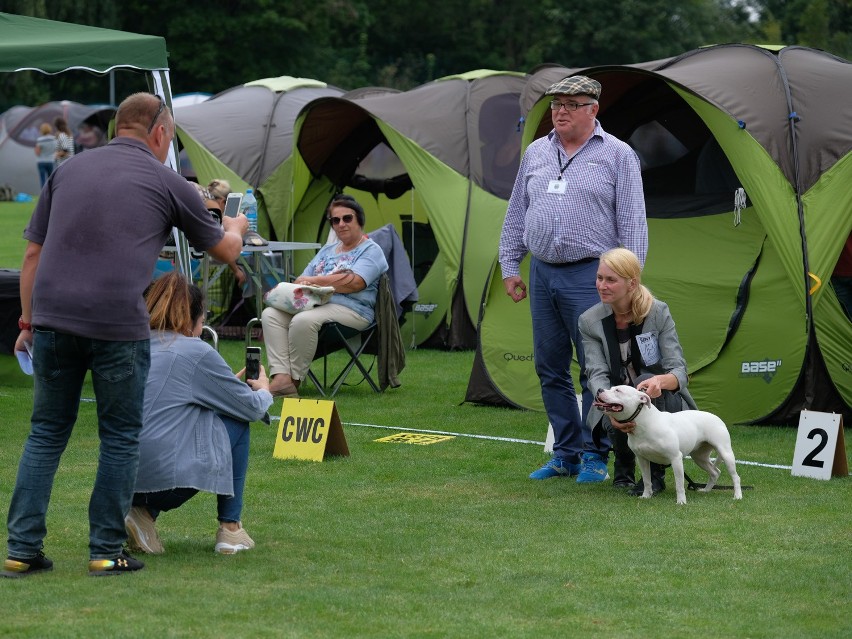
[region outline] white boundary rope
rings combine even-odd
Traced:
[[[445,431],[389,426],[352,422],[342,422],[346,426],[357,426],[380,429],[432,434],[496,441],[544,446],[546,442],[514,438],[482,435]],[[751,461],[737,459],[736,463],[746,465],[784,470],[792,470],[792,465],[769,464]],[[272,417],[273,421],[280,419],[279,417]]]

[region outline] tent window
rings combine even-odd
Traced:
[[[627,140],[640,159],[647,216],[660,218],[685,217],[730,212],[732,205],[734,191],[741,185],[728,159],[711,133],[698,118],[689,114],[688,137],[679,137],[667,127],[666,119],[648,121],[635,128]],[[685,120],[683,110],[671,119],[678,131],[683,131]]]
[[[647,169],[658,167],[673,163],[682,158],[688,153],[688,149],[669,131],[657,121],[652,121],[638,127],[627,141],[636,152],[639,157],[643,172]]]

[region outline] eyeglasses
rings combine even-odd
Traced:
[[[158,109],[151,122],[147,130],[147,132],[149,135],[152,131],[158,119],[162,113],[165,107],[165,103],[162,97],[157,94],[156,96],[158,100],[159,104]]]
[[[559,112],[560,108],[564,108],[568,112],[575,112],[581,107],[590,106],[596,103],[594,102],[583,103],[571,102],[561,102],[557,100],[550,101],[550,109],[555,112]]]
[[[329,217],[327,218],[330,222],[332,226],[336,226],[340,224],[341,221],[349,225],[353,221],[354,215],[352,214],[347,214],[340,217]]]

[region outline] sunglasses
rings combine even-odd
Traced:
[[[156,94],[159,104],[158,109],[153,118],[147,130],[147,132],[149,135],[152,131],[158,119],[162,113],[165,107],[165,103],[163,99],[160,95]]]
[[[353,220],[355,214],[347,214],[340,217],[329,217],[327,218],[330,222],[332,226],[336,226],[340,224],[341,221],[349,225]]]

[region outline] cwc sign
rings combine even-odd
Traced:
[[[286,442],[290,441],[295,437],[296,442],[306,442],[309,440],[315,444],[321,443],[324,434],[320,431],[325,428],[326,424],[322,418],[307,418],[288,416],[282,419],[281,439]]]
[[[283,403],[277,438],[273,454],[274,458],[287,459],[300,459],[316,461],[322,461],[326,455],[349,456],[349,451],[334,401],[291,399],[285,398]]]

